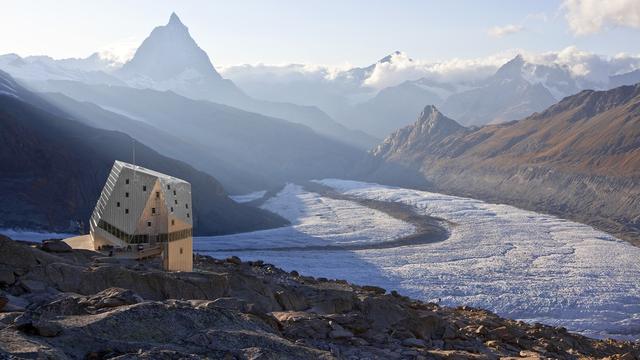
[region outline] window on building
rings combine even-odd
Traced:
[[[172,226],[175,225],[175,220],[173,219],[172,218],[171,223]]]
[[[185,204],[187,210],[189,207],[188,203]]]
[[[174,190],[173,193],[174,196],[176,196],[176,190]]]
[[[116,205],[118,207],[120,207],[120,202],[117,202]]]
[[[125,197],[128,198],[129,197],[129,193],[127,192],[125,192]]]
[[[142,185],[144,186],[142,188],[143,192],[146,191],[146,185]]]
[[[183,248],[180,248],[180,254],[183,254]]]
[[[187,216],[188,219],[190,216],[190,214],[189,213],[186,214]]]
[[[169,184],[168,186],[167,184],[167,189],[170,190],[171,189]]]
[[[173,207],[170,207],[170,211],[173,212],[174,211]]]
[[[129,214],[129,209],[125,209],[125,214]]]
[[[176,200],[178,199],[174,200],[174,202],[177,206],[178,203],[178,200]]]
[[[156,209],[154,208],[150,209],[152,210],[152,214],[155,214],[156,213]]]
[[[149,222],[151,221],[147,222],[147,226],[150,227],[151,227],[151,222]]]
[[[156,198],[159,198],[160,196],[160,192],[156,192]]]
[[[128,178],[125,180],[125,184],[129,184],[130,180]]]

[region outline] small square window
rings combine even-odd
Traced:
[[[174,189],[173,194],[175,196],[176,196],[176,192]]]
[[[188,219],[189,217],[190,219],[190,214],[189,213],[186,214]]]
[[[125,180],[125,184],[129,184],[130,180],[128,178]]]
[[[170,207],[170,211],[173,212],[174,210],[174,208],[172,207]]]
[[[125,192],[125,197],[128,198],[129,197],[129,193],[127,192]]]
[[[160,192],[156,192],[156,198],[159,198],[160,196]]]
[[[150,209],[152,210],[152,214],[155,214],[156,213],[156,209],[154,208]]]
[[[174,199],[174,202],[177,206],[178,203],[177,198],[175,201]]]
[[[146,185],[142,185],[144,186],[142,188],[143,192],[146,191]]]
[[[167,189],[170,190],[171,189],[169,184],[168,186],[167,184]]]
[[[147,222],[147,226],[150,227],[151,227],[151,222]]]
[[[120,202],[117,202],[116,205],[118,207],[120,207]]]
[[[129,209],[125,209],[125,214],[129,214]]]
[[[180,254],[183,254],[183,248],[180,248]]]
[[[185,203],[186,209],[190,208],[189,207],[188,202],[186,205]]]
[[[173,219],[172,218],[171,223],[172,226],[175,225],[175,220]]]

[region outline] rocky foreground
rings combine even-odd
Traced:
[[[640,359],[640,344],[610,340],[596,340],[570,333],[565,329],[504,319],[488,311],[466,307],[450,308],[415,300],[372,286],[357,286],[343,281],[303,276],[294,271],[289,273],[263,262],[243,262],[236,258],[221,260],[200,256],[196,257],[194,273],[167,273],[159,270],[156,262],[143,263],[120,261],[89,251],[68,249],[64,244],[50,243],[40,248],[0,236],[0,358],[99,359],[197,359],[459,359],[538,358],[571,359],[583,358]]]

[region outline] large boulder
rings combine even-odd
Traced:
[[[144,300],[132,290],[120,288],[108,288],[79,302],[81,304],[85,304],[89,307],[95,309],[109,308],[118,307],[126,305],[138,304]]]
[[[324,289],[309,296],[308,301],[313,311],[323,314],[337,314],[349,311],[353,309],[358,300],[353,291],[334,289]]]
[[[4,306],[0,307],[0,311],[7,312],[15,312],[24,311],[31,304],[28,300],[22,297],[14,296],[6,293],[1,295],[1,296],[7,300]]]
[[[72,248],[66,243],[61,240],[46,240],[42,242],[42,246],[41,247],[44,251],[52,253],[67,253],[72,251]]]
[[[385,295],[383,296],[369,297],[364,300],[361,305],[364,316],[371,322],[373,327],[380,330],[385,329],[408,318],[408,312],[398,304],[396,303],[397,299],[391,295]]]
[[[309,306],[306,299],[303,295],[293,291],[287,291],[279,290],[281,291],[276,291],[275,296],[277,302],[281,305],[284,310],[293,310],[298,311],[307,309]]]
[[[435,313],[428,314],[424,314],[417,316],[412,316],[406,321],[405,326],[417,337],[426,340],[442,338],[445,331],[445,321],[441,317],[441,316]]]
[[[15,275],[13,271],[13,269],[6,265],[0,264],[0,287],[3,286],[7,286],[12,285],[15,281],[16,280]]]
[[[278,321],[284,335],[290,338],[324,339],[328,337],[330,332],[334,329],[329,325],[329,320],[325,319],[320,315],[308,312],[294,311],[286,311],[282,312],[274,312],[270,314]]]

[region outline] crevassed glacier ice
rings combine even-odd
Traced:
[[[335,179],[327,179],[320,182],[337,190],[357,197],[410,204],[418,210],[453,222],[450,238],[443,242],[386,249],[319,251],[299,249],[275,252],[266,248],[280,247],[283,242],[300,246],[319,242],[384,241],[412,230],[409,225],[353,203],[337,201],[306,192],[292,185],[265,203],[265,207],[292,220],[294,225],[287,228],[196,240],[195,247],[198,251],[225,250],[211,254],[219,257],[237,255],[244,259],[261,259],[289,270],[296,270],[311,275],[345,279],[360,284],[371,284],[398,290],[409,296],[450,305],[468,305],[490,309],[503,316],[561,326],[593,337],[640,338],[640,249],[589,226],[508,206],[434,193]],[[239,251],[233,249],[256,248],[256,242],[265,250]]]

